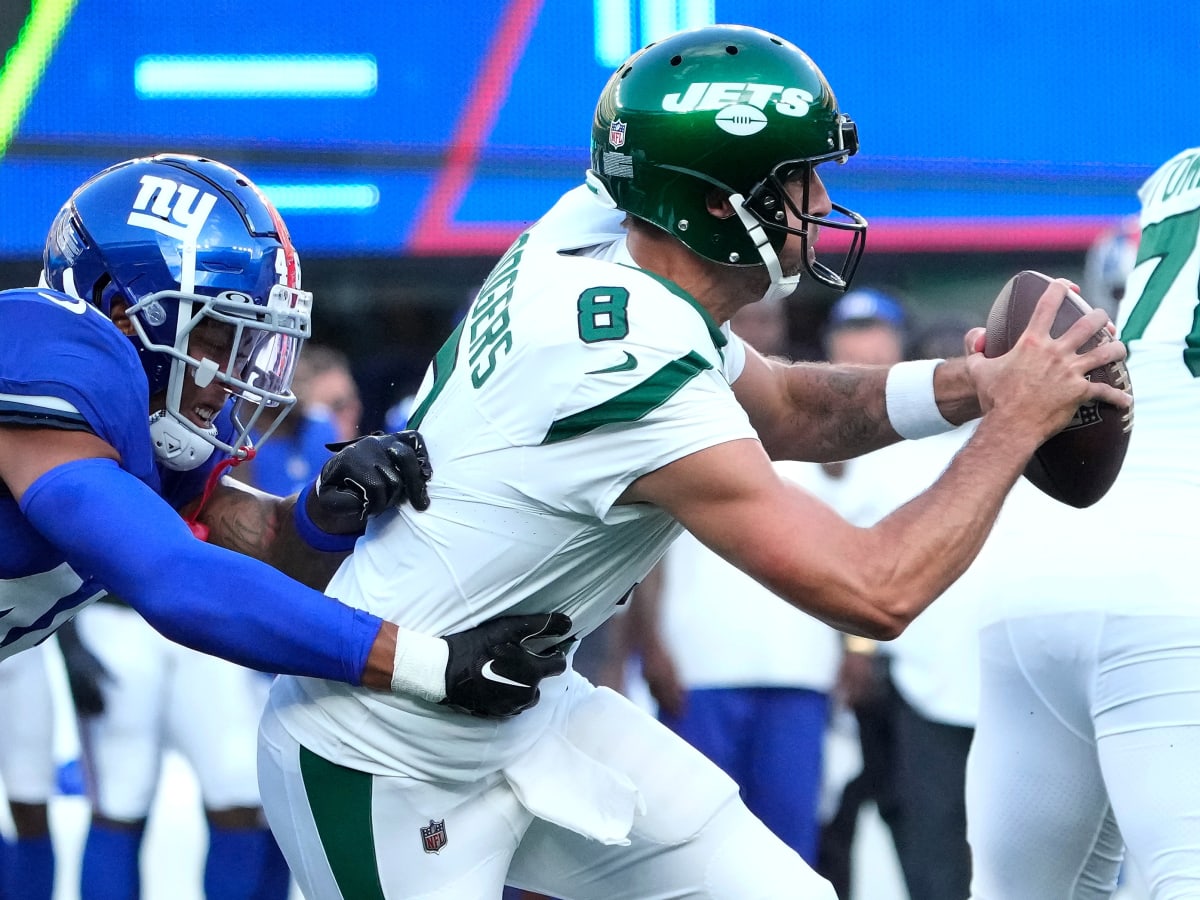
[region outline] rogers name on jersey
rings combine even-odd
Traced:
[[[523,233],[497,265],[480,291],[468,314],[468,323],[470,347],[469,354],[472,384],[477,390],[485,383],[495,369],[500,355],[505,354],[513,347],[508,309],[518,272],[517,267],[524,252],[522,248],[528,239],[528,233]],[[481,358],[487,350],[486,367]]]
[[[663,96],[662,107],[667,112],[690,112],[700,110],[717,110],[736,105],[748,105],[763,111],[774,99],[774,108],[779,114],[795,117],[806,116],[815,99],[812,93],[802,88],[765,84],[721,82],[692,82],[684,93],[673,93]]]

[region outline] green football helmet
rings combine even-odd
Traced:
[[[842,291],[848,287],[864,247],[867,224],[865,218],[835,203],[830,216],[810,214],[808,188],[812,167],[828,161],[844,162],[859,149],[855,124],[841,112],[829,84],[811,59],[793,44],[754,27],[715,25],[683,31],[641,49],[617,69],[608,82],[595,109],[588,182],[600,199],[667,231],[699,255],[718,263],[736,266],[767,265],[777,296],[789,294],[800,276],[783,277],[777,255],[789,233],[801,236],[805,271],[818,282]],[[836,270],[809,257],[809,224],[852,233],[845,259]],[[714,187],[729,194],[737,215],[722,219],[710,213],[706,197]],[[805,186],[802,208],[797,208],[783,187],[786,181],[799,175]],[[785,203],[802,222],[799,228],[788,227]]]

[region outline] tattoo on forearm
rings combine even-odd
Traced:
[[[298,581],[318,590],[323,589],[346,553],[321,553],[305,543],[288,523],[291,512],[290,503],[277,498],[237,491],[215,493],[203,512],[202,521],[210,527],[210,543],[259,559]]]
[[[781,440],[803,449],[803,457],[821,461],[846,459],[886,445],[896,439],[886,417],[878,371],[871,368],[858,369],[816,365],[797,367],[789,384],[792,407],[795,411],[789,434],[777,436]]]
[[[252,495],[238,492],[229,492],[215,495],[203,512],[202,520],[210,527],[210,542],[255,558],[266,560],[278,533],[278,523],[274,504],[264,502]]]

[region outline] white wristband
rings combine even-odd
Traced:
[[[943,433],[951,430],[956,426],[941,415],[936,402],[933,383],[934,370],[945,360],[935,359],[902,362],[892,366],[888,374],[885,392],[887,414],[892,428],[904,439],[917,439]]]
[[[449,646],[445,640],[404,629],[398,627],[391,685],[392,692],[436,703],[446,699],[446,670],[448,662]]]

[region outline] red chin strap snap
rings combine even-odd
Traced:
[[[234,456],[220,462],[210,471],[199,503],[191,515],[185,518],[185,522],[194,536],[202,541],[207,542],[210,534],[210,528],[198,521],[199,516],[210,498],[218,482],[227,469],[231,469],[243,462],[254,458],[256,452],[253,447],[245,446]]]

